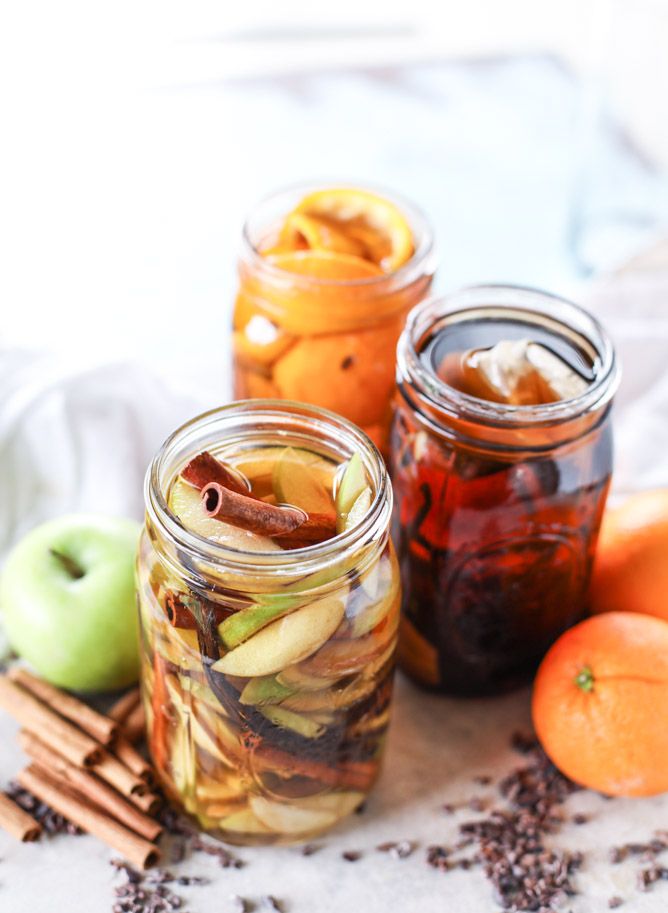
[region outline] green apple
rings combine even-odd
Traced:
[[[48,681],[67,689],[90,692],[118,689],[134,682],[138,676],[139,654],[134,579],[134,564],[140,527],[135,521],[92,515],[70,515],[47,522],[28,533],[10,553],[0,579],[0,609],[8,638],[14,650]]]

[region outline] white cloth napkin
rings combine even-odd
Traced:
[[[168,434],[203,407],[192,395],[172,389],[162,380],[136,364],[120,363],[96,367],[66,363],[54,356],[43,356],[14,351],[0,352],[0,558],[25,532],[44,520],[69,512],[88,511],[141,518],[143,510],[143,479],[151,457]]]

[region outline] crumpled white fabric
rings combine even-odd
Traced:
[[[173,389],[163,380],[137,364],[119,363],[96,367],[67,363],[55,356],[0,350],[0,561],[14,542],[35,525],[64,513],[83,511],[141,518],[143,511],[143,480],[149,462],[162,441],[177,426],[203,408],[193,395]]]
[[[183,422],[211,404],[186,388],[187,378],[176,375],[165,380],[136,362],[90,366],[59,357],[0,350],[0,562],[13,543],[37,523],[70,511],[89,511],[142,518],[144,477],[150,459],[167,435]],[[623,368],[623,380],[615,405],[616,455],[614,490],[621,493],[668,485],[668,272],[658,270],[611,277],[595,286],[585,302],[605,324],[613,337]]]

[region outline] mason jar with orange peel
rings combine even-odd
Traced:
[[[357,187],[335,186],[322,187],[300,186],[271,195],[256,207],[244,226],[242,251],[239,263],[239,289],[234,310],[233,357],[235,398],[271,397],[306,402],[332,410],[359,425],[384,452],[387,444],[394,382],[396,345],[409,310],[425,296],[432,282],[434,267],[432,233],[423,216],[413,205],[388,194]]]

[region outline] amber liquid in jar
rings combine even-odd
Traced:
[[[482,312],[438,325],[421,336],[414,353],[433,390],[420,390],[401,372],[392,443],[392,468],[396,502],[394,534],[401,567],[404,596],[400,658],[407,671],[425,685],[457,695],[493,694],[525,682],[553,640],[583,616],[595,544],[612,470],[612,438],[607,406],[570,415],[558,392],[582,398],[595,385],[602,366],[594,347],[549,321],[528,321],[522,312],[510,314]],[[528,350],[521,340],[532,340],[528,351],[561,375],[552,388],[540,372],[484,364],[500,341],[508,342],[514,355]],[[513,411],[546,410],[544,421],[521,422]],[[466,411],[477,400],[485,417]],[[509,377],[510,389],[500,392]]]
[[[148,745],[162,788],[203,828],[231,843],[264,844],[305,840],[334,825],[363,801],[379,773],[388,721],[399,616],[399,576],[389,533],[391,490],[380,456],[368,439],[341,419],[306,407],[260,402],[234,405],[197,419],[174,434],[153,463],[147,493],[147,520],[139,554],[137,580],[142,644],[142,689],[148,724]]]

